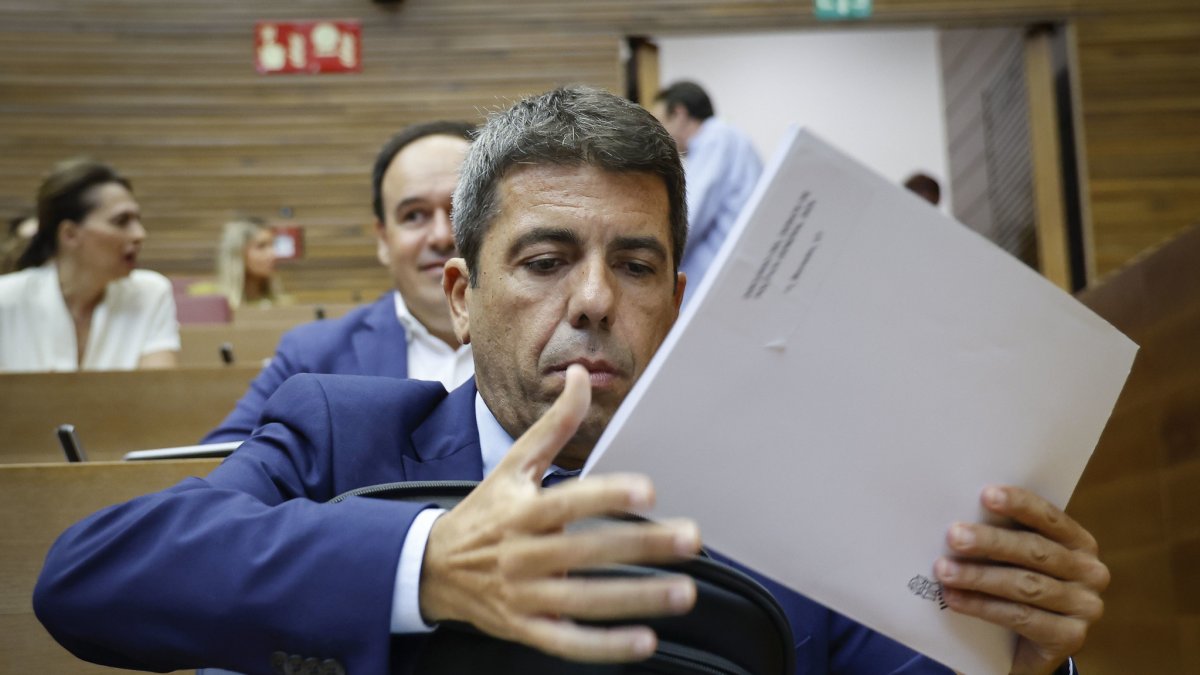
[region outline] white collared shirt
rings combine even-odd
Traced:
[[[456,349],[451,347],[439,338],[433,336],[423,324],[412,315],[400,293],[396,291],[394,296],[397,319],[404,328],[407,338],[407,370],[409,378],[441,382],[448,391],[455,389],[474,374],[474,367],[470,345],[461,345]]]
[[[34,372],[90,370],[131,370],[137,368],[140,358],[149,353],[180,350],[180,336],[170,281],[158,273],[139,269],[107,285],[103,298],[93,311],[87,343],[80,363],[74,323],[63,297],[55,262],[49,262],[42,266],[0,276],[0,372]]]

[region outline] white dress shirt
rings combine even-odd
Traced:
[[[407,369],[409,378],[441,382],[448,391],[455,389],[474,374],[474,367],[470,345],[462,345],[457,348],[452,348],[441,339],[432,335],[424,325],[412,315],[399,291],[394,293],[397,320],[404,327],[408,343],[407,352]]]
[[[180,350],[180,338],[171,284],[163,275],[147,270],[133,270],[131,274],[108,284],[103,298],[93,311],[88,337],[81,361],[77,347],[75,326],[62,294],[56,264],[50,262],[42,266],[0,276],[0,372],[31,372],[93,370],[131,370],[136,368],[141,357],[149,353]]]

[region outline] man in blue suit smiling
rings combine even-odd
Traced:
[[[266,401],[287,378],[300,372],[368,375],[435,380],[452,390],[474,373],[470,348],[460,344],[452,329],[441,282],[443,264],[456,254],[450,215],[452,193],[474,127],[464,122],[436,121],[408,126],[383,145],[373,166],[372,183],[378,258],[393,277],[394,290],[338,319],[308,323],[289,331],[282,338],[270,363],[259,373],[233,411],[202,440],[203,444],[245,440],[257,425]]]
[[[299,375],[286,382],[267,404],[261,428],[213,473],[105,510],[72,527],[54,544],[35,590],[35,612],[58,641],[82,658],[119,667],[161,670],[213,666],[244,672],[410,673],[427,632],[451,619],[568,659],[601,662],[639,661],[655,649],[656,635],[638,619],[686,612],[695,602],[695,585],[686,577],[596,580],[563,576],[569,570],[611,563],[672,561],[697,552],[701,536],[692,522],[629,523],[565,532],[564,525],[593,515],[649,507],[654,485],[643,475],[601,475],[542,488],[543,477],[577,469],[675,321],[687,279],[676,271],[686,235],[683,175],[673,141],[646,110],[602,91],[572,87],[524,100],[490,120],[469,152],[455,196],[455,237],[462,257],[447,262],[443,282],[457,338],[474,346],[477,377],[449,394],[436,383],[333,375]],[[946,543],[956,555],[935,562],[948,608],[1014,629],[1018,635],[1013,673],[1043,675],[1062,669],[1104,607],[1099,595],[1109,580],[1091,535],[1044,500],[1018,487],[985,488],[981,504],[1016,527],[963,522],[949,526]],[[791,591],[763,580],[782,605],[794,632],[798,673],[943,673],[945,668]],[[355,488],[385,482],[483,478],[476,490],[452,510],[355,497],[330,505],[328,499]],[[788,536],[785,517],[762,522],[763,536]],[[578,621],[600,619],[629,623],[601,630]],[[698,459],[725,448],[694,448]]]

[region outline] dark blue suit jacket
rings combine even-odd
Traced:
[[[389,291],[372,304],[358,308],[337,319],[317,321],[302,325],[284,334],[270,362],[256,377],[233,411],[214,429],[205,436],[201,443],[215,443],[246,440],[257,427],[267,400],[290,376],[300,373],[318,373],[379,376],[404,378],[408,376],[406,331],[396,318],[394,291]]]
[[[35,612],[55,638],[81,658],[118,667],[166,670],[213,666],[245,673],[270,673],[270,655],[277,651],[340,661],[352,675],[410,671],[409,657],[423,636],[391,637],[389,625],[396,568],[406,530],[422,506],[360,497],[329,505],[328,499],[357,487],[394,481],[482,479],[482,461],[474,412],[474,380],[447,394],[439,383],[337,375],[299,375],[288,380],[268,402],[260,429],[206,479],[191,478],[169,489],[103,510],[69,529],[52,547],[34,593]],[[797,673],[907,674],[948,672],[945,668],[797,594],[756,575],[776,596],[786,611],[796,637]]]

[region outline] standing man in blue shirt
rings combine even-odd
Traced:
[[[752,193],[762,170],[762,163],[747,135],[715,117],[711,99],[702,87],[691,81],[678,81],[658,93],[652,112],[669,132],[683,155],[686,175],[689,228],[687,247],[680,262],[680,271],[686,273],[690,289],[697,289],[706,271]]]

